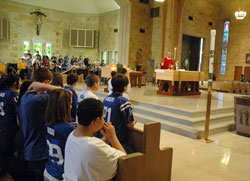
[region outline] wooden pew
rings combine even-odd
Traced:
[[[155,180],[170,181],[171,179],[172,160],[173,152],[172,148],[168,147],[161,149],[159,148],[160,138],[160,131],[161,125],[157,122],[152,123],[148,123],[144,125],[144,129],[143,131],[133,128],[129,130],[129,145],[138,153],[129,154],[118,159],[118,164],[117,181],[150,181]]]

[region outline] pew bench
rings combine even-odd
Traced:
[[[173,149],[169,147],[163,148],[161,150],[159,146],[160,142],[160,136],[161,124],[157,122],[148,123],[144,125],[143,131],[135,128],[129,128],[129,144],[137,153],[129,154],[119,158],[118,163],[118,169],[116,177],[116,181],[150,181],[154,180],[169,181],[171,180],[172,158],[173,154]]]

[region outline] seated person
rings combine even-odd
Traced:
[[[129,99],[129,95],[131,91],[131,85],[129,79],[128,80],[129,82],[126,90],[123,94],[123,97],[127,98],[128,99]],[[128,73],[126,68],[122,68],[121,74],[126,75],[124,76],[129,77],[129,73]]]
[[[64,172],[64,158],[65,154],[64,153],[66,141],[69,135],[76,127],[71,121],[71,93],[64,89],[58,89],[51,91],[49,97],[48,104],[45,115],[45,120],[47,123],[47,127],[46,131],[48,150],[49,153],[48,160],[45,166],[44,176],[45,180],[62,180],[63,178],[62,176]]]
[[[104,123],[103,104],[101,101],[94,99],[90,98],[84,100],[78,105],[77,112],[78,120],[79,124],[76,130],[71,133],[68,137],[65,148],[65,155],[64,174],[63,176],[65,181],[87,180],[104,181],[108,180],[114,177],[116,173],[117,167],[117,162],[118,158],[125,155],[126,153],[118,140],[116,135],[114,126],[110,123]],[[103,140],[92,136],[93,134],[101,129],[102,134],[104,135]],[[103,141],[105,140],[110,143],[112,147],[108,144]]]
[[[113,93],[113,89],[112,91],[113,88],[111,82],[112,78],[117,74],[115,73],[117,72],[113,71],[111,73],[111,79],[108,80],[108,87],[109,95]]]
[[[56,73],[53,74],[53,79],[52,77],[51,85],[53,85],[63,88],[63,78],[61,73],[56,72]]]
[[[87,90],[83,90],[79,95],[78,100],[78,102],[80,102],[85,99],[89,98],[100,99],[93,93],[95,92],[99,89],[100,85],[100,80],[98,76],[92,73],[88,75],[85,82],[86,82],[87,86]]]
[[[64,86],[64,89],[71,91],[72,95],[72,104],[71,113],[72,121],[74,121],[75,123],[76,119],[76,109],[78,102],[78,98],[76,93],[74,89],[73,89],[76,85],[78,80],[78,76],[75,74],[69,74],[67,77],[67,86]]]
[[[131,149],[127,144],[128,138],[128,126],[133,128],[136,123],[136,120],[135,120],[133,115],[131,103],[128,100],[128,99],[122,96],[124,92],[126,92],[128,84],[128,78],[124,75],[121,74],[117,74],[112,78],[111,82],[113,87],[113,93],[105,98],[103,102],[104,102],[105,117],[104,118],[105,122],[111,122],[115,127],[117,136],[119,140],[127,152],[128,153],[134,152]]]

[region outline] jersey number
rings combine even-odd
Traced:
[[[0,104],[0,115],[3,116],[5,115],[4,110],[3,108],[4,104],[2,101]]]
[[[58,160],[59,161],[53,160],[51,161],[55,163],[58,165],[62,165],[64,161],[62,154],[61,148],[57,145],[53,144],[51,144],[47,139],[47,143],[49,148],[49,155],[54,158],[57,158]]]
[[[104,109],[105,113],[105,120],[108,122],[110,122],[111,114],[111,108],[107,108],[105,105]]]

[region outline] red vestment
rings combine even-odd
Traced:
[[[166,56],[163,61],[160,63],[161,69],[171,69],[171,65],[173,65],[173,60],[170,58],[169,60]]]

